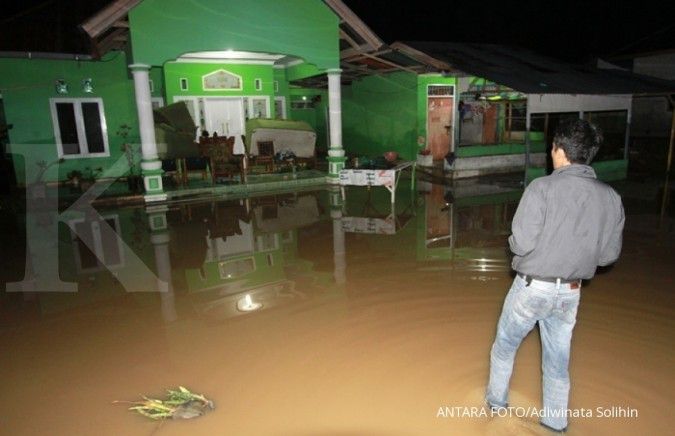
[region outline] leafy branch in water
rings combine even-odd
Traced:
[[[115,401],[115,403],[129,403],[134,405],[128,409],[154,420],[169,419],[188,419],[198,417],[204,414],[206,411],[213,410],[215,406],[212,401],[199,394],[192,393],[186,388],[179,386],[178,390],[167,390],[168,397],[163,400],[151,398],[144,396],[142,401],[129,402],[123,401]]]

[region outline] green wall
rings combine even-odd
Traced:
[[[606,182],[619,180],[623,180],[627,178],[628,160],[611,160],[609,161],[603,161],[595,162],[591,164],[595,171],[598,179]],[[527,170],[526,177],[528,182],[539,177],[546,176],[546,168],[542,167],[529,167]]]
[[[523,143],[506,143],[502,144],[478,145],[464,146],[456,148],[456,153],[457,157],[467,157],[488,156],[514,154],[524,154],[526,150],[526,145]],[[546,151],[546,144],[542,141],[533,141],[530,145],[530,153],[541,153]]]
[[[290,114],[290,92],[288,80],[287,69],[273,69],[273,78],[276,83],[278,88],[275,92],[275,96],[285,98],[285,105],[287,117],[289,119],[291,119]],[[275,118],[277,115],[275,112]]]
[[[406,72],[398,72],[390,74],[366,77],[356,81],[342,89],[342,106],[343,144],[346,152],[353,155],[378,156],[387,151],[397,151],[402,159],[414,159],[416,154],[419,119],[418,106],[417,75]]]
[[[275,118],[274,107],[274,81],[281,77],[279,85],[280,91],[287,88],[283,74],[276,73],[271,65],[258,65],[209,63],[167,62],[164,67],[164,75],[168,104],[173,103],[176,96],[224,97],[237,97],[241,96],[252,97],[267,97],[269,101],[269,112],[268,117]],[[211,91],[203,89],[203,76],[221,69],[240,76],[242,80],[242,90],[219,90]],[[180,87],[180,82],[183,78],[188,80],[188,89],[183,91]],[[255,90],[255,79],[260,79],[262,86],[261,90]]]
[[[9,133],[11,149],[27,152],[31,173],[37,161],[51,162],[58,160],[58,155],[50,109],[50,98],[102,98],[110,156],[105,158],[68,159],[59,166],[58,174],[54,171],[48,174],[45,181],[64,180],[68,172],[74,169],[94,168],[111,166],[122,154],[121,145],[124,139],[116,135],[120,125],[127,124],[133,127],[126,141],[134,143],[139,143],[137,114],[132,80],[128,71],[124,52],[111,52],[101,62],[66,60],[23,59],[8,58],[0,59],[0,92],[3,96],[7,122],[13,126]],[[18,183],[22,186],[25,182],[24,159],[15,154],[14,159]],[[160,69],[151,69],[154,86],[153,96],[162,96],[162,81]],[[55,93],[55,80],[64,79],[68,85],[68,93],[64,95]],[[81,83],[84,78],[93,78],[93,93],[83,93]]]
[[[290,87],[288,91],[289,95],[287,102],[289,109],[289,119],[308,122],[314,129],[317,135],[317,143],[316,145],[317,151],[326,151],[328,147],[328,126],[326,121],[328,101],[328,95],[326,90],[320,89]],[[303,101],[303,97],[310,101],[315,100],[316,102],[314,108],[309,108],[295,109],[291,108],[292,101]]]
[[[173,103],[173,96],[268,96],[273,99],[274,93],[274,75],[272,65],[251,65],[210,63],[167,62],[164,67],[164,74],[166,86],[166,92],[169,102]],[[202,76],[222,69],[242,77],[242,90],[221,90],[211,91],[203,89]],[[184,91],[180,89],[180,78],[186,78],[188,82],[188,90]],[[261,79],[262,87],[261,91],[256,90],[254,83],[255,79]]]
[[[338,18],[322,1],[292,0],[258,0],[254,3],[237,0],[203,0],[196,2],[181,0],[145,0],[130,11],[129,18],[134,62],[160,66],[169,60],[173,60],[186,53],[199,51],[232,50],[287,54],[299,57],[324,69],[339,67],[339,43]]]

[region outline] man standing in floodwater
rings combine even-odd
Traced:
[[[525,190],[514,217],[509,244],[514,256],[511,266],[517,273],[503,306],[491,352],[490,373],[485,402],[494,410],[507,407],[509,384],[516,352],[525,336],[533,329],[535,322],[539,324],[542,347],[543,395],[543,413],[539,423],[550,430],[565,432],[567,428],[567,414],[570,383],[568,369],[572,333],[576,320],[582,279],[592,279],[597,267],[613,263],[618,257],[621,249],[624,214],[620,196],[609,186],[597,180],[594,170],[589,164],[599,148],[603,136],[595,126],[582,119],[560,124],[555,134],[551,153],[554,170],[551,175],[535,179]]]

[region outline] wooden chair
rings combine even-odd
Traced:
[[[197,156],[191,157],[175,158],[176,166],[181,176],[180,183],[185,186],[188,184],[189,178],[189,173],[194,172],[198,172],[201,176],[202,180],[207,180],[207,175],[208,163],[201,152],[204,145],[201,141],[198,143],[194,142],[193,144],[197,151]]]
[[[241,174],[240,159],[234,156],[233,152],[235,137],[223,137],[217,141],[213,141],[208,150],[208,156],[209,158],[213,184],[215,184],[220,176],[225,176],[232,178],[235,173]]]
[[[257,141],[258,152],[258,156],[256,158],[256,165],[265,165],[266,171],[270,172],[274,172],[275,168],[274,161],[274,146],[273,141]]]

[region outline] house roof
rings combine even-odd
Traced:
[[[525,49],[492,44],[454,43],[438,42],[397,42],[391,46],[403,53],[413,56],[417,53],[445,62],[455,69],[467,74],[481,77],[524,93],[555,94],[666,94],[675,93],[675,81],[668,81],[619,70],[602,70],[589,66],[572,64],[544,56]]]
[[[81,24],[80,28],[89,36],[92,48],[92,54],[96,57],[100,57],[110,50],[122,50],[127,46],[129,36],[128,12],[143,0],[115,0],[104,8]]]
[[[613,61],[617,61],[636,58],[646,56],[671,53],[675,53],[675,23],[663,28],[657,29],[647,36],[638,39],[616,51],[606,54],[603,58]]]
[[[428,64],[404,53],[399,52],[386,45],[364,22],[340,0],[324,0],[324,2],[340,19],[339,29],[340,45],[340,62],[343,82],[349,82],[362,76],[403,70],[417,73],[429,70]],[[100,57],[110,50],[123,50],[128,43],[129,33],[128,12],[143,0],[115,0],[80,25],[81,29],[89,36],[94,57]],[[327,87],[327,79],[324,74],[298,81],[296,84],[309,87]],[[435,61],[443,67],[450,68],[441,62]]]

